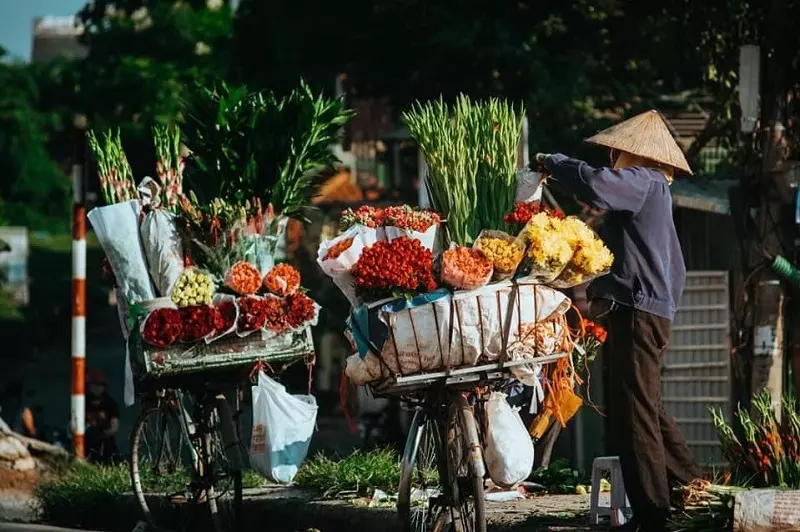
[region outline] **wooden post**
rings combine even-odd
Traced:
[[[785,108],[784,74],[781,69],[777,38],[780,34],[779,29],[786,23],[782,20],[784,8],[780,0],[771,0],[769,18],[771,28],[766,34],[767,44],[764,48],[767,60],[764,66],[763,93],[761,120],[762,144],[762,162],[758,189],[761,194],[759,207],[757,240],[754,249],[761,254],[760,261],[764,262],[765,256],[786,253],[782,248],[786,240],[781,233],[784,206],[787,201],[792,201],[791,195],[786,197],[785,175],[777,170],[786,154],[783,148],[783,116]],[[765,390],[769,392],[776,412],[780,413],[780,405],[783,392],[785,319],[784,312],[784,293],[782,284],[768,268],[763,268],[755,289],[755,309],[753,339],[753,357],[751,369],[751,394],[755,395]]]
[[[86,150],[86,121],[84,117],[77,117],[75,121],[75,155],[72,174],[73,192],[72,231],[72,321],[71,344],[72,369],[71,396],[71,423],[74,455],[79,458],[85,457],[84,441],[85,427],[85,394],[86,310],[85,300],[86,288],[86,187],[85,172]]]

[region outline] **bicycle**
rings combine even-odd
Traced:
[[[148,397],[131,434],[131,449],[130,472],[134,493],[148,523],[156,527],[164,527],[168,520],[164,508],[184,507],[180,521],[170,524],[184,530],[198,530],[209,521],[213,532],[228,532],[242,529],[242,483],[243,457],[239,424],[241,389],[237,387],[229,388],[228,392],[210,387],[205,387],[193,393],[172,389],[159,390]],[[210,520],[201,519],[200,508],[207,509]],[[230,409],[229,398],[232,391],[235,404],[234,409]]]
[[[415,410],[403,453],[397,508],[401,529],[405,532],[486,532],[486,508],[484,494],[484,479],[486,475],[483,456],[484,436],[488,428],[484,408],[485,398],[490,390],[502,388],[511,376],[510,368],[519,364],[549,364],[568,356],[564,353],[529,359],[405,377],[399,376],[389,385],[375,387],[375,393],[381,395],[398,395]]]
[[[271,338],[253,335],[247,338],[226,338],[210,344],[167,350],[152,349],[142,345],[139,335],[132,335],[129,344],[134,375],[139,375],[137,390],[142,400],[142,410],[131,434],[130,476],[133,490],[146,521],[155,528],[192,531],[207,528],[214,532],[231,532],[244,529],[242,473],[246,466],[247,452],[241,440],[240,421],[246,383],[256,370],[272,365],[283,369],[299,361],[313,359],[314,351],[310,327],[292,334]]]

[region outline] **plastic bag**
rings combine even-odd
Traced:
[[[386,240],[391,241],[400,237],[405,236],[411,239],[419,240],[423,247],[433,251],[437,235],[438,223],[430,227],[424,232],[415,231],[410,229],[406,229],[394,226],[386,226],[385,230]]]
[[[259,371],[258,384],[252,387],[253,424],[250,448],[250,463],[255,470],[264,476],[276,482],[288,484],[292,482],[300,466],[306,458],[311,438],[315,427],[318,409],[315,398],[310,395],[292,395],[287,392],[285,387]]]
[[[517,180],[515,201],[522,202],[536,202],[541,201],[543,184],[543,174],[526,169],[518,169],[516,173]]]
[[[499,392],[492,392],[486,406],[486,411],[488,426],[486,437],[486,445],[485,460],[490,477],[495,484],[504,487],[510,487],[526,479],[532,471],[534,460],[534,448],[533,443],[517,411],[510,406],[506,400],[506,394]]]
[[[484,253],[492,262],[494,267],[492,281],[496,282],[510,279],[515,273],[525,253],[525,247],[522,241],[502,231],[489,230],[485,230],[480,233],[472,247]]]
[[[462,246],[456,246],[442,254],[441,271],[441,278],[444,283],[457,290],[474,290],[486,286],[492,278],[493,268],[491,261],[480,251]]]
[[[259,271],[262,277],[268,273],[275,265],[275,257],[278,246],[278,242],[285,237],[286,228],[288,223],[288,218],[281,216],[271,221],[264,229],[263,234],[248,228],[242,238],[244,249],[243,260],[255,266]]]
[[[142,245],[149,267],[149,271],[158,291],[161,296],[168,296],[184,268],[184,250],[174,214],[166,210],[160,208],[154,200],[158,198],[160,186],[152,179],[147,177],[138,185],[142,203],[147,213],[141,223],[140,230]]]
[[[140,237],[139,226],[140,205],[137,199],[133,201],[95,208],[88,214],[88,218],[114,272],[117,285],[127,306],[156,298],[156,291],[151,281]]]

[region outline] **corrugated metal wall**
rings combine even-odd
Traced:
[[[667,411],[674,416],[693,454],[702,465],[725,465],[708,410],[712,406],[724,408],[729,417],[732,394],[729,339],[730,329],[729,288],[728,271],[692,271],[687,274],[686,285],[678,312],[673,323],[670,345],[662,376],[662,400]]]

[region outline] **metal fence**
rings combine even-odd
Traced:
[[[728,271],[692,271],[687,274],[687,284],[672,329],[670,346],[662,375],[662,400],[666,410],[675,417],[679,427],[695,457],[702,465],[725,466],[709,412],[710,407],[720,407],[730,416],[732,393],[730,355],[730,320]]]

